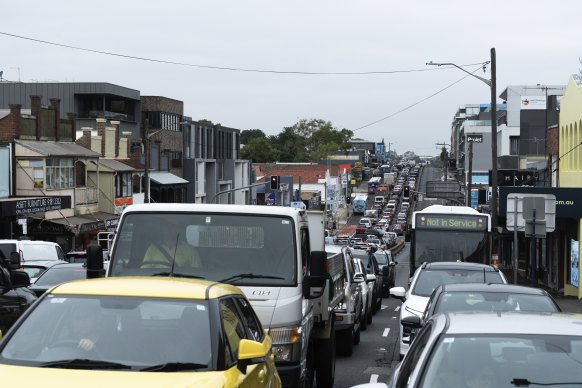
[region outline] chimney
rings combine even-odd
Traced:
[[[119,128],[120,124],[120,121],[113,120],[109,122],[115,129],[115,157],[118,157],[119,155],[120,130]]]
[[[75,140],[77,136],[76,131],[76,120],[77,114],[73,112],[67,112],[67,117],[70,122],[71,126],[71,135],[73,139],[74,140]]]
[[[132,132],[130,131],[123,131],[121,135],[122,135],[122,139],[119,139],[122,145],[124,140],[125,142],[125,152],[120,146],[120,150],[119,157],[122,158],[130,158],[131,156],[131,138]]]
[[[101,150],[100,152],[101,156],[105,156],[105,131],[106,119],[102,118],[98,118],[96,119],[97,127],[97,136],[101,136]]]
[[[9,104],[10,112],[9,117],[5,121],[5,125],[0,126],[0,141],[6,141],[10,142],[20,137],[21,104]]]
[[[77,144],[85,148],[90,149],[91,149],[91,138],[92,128],[90,127],[83,127],[82,130],[83,135],[78,139],[74,142]]]
[[[54,127],[54,136],[56,141],[60,141],[60,135],[61,137],[60,128],[60,99],[56,98],[50,98],[49,100],[52,108],[55,113],[54,124],[53,129]]]
[[[31,100],[31,113],[35,118],[36,128],[35,132],[36,140],[40,140],[40,134],[42,126],[40,111],[41,107],[41,96],[39,95],[32,95],[30,96]]]

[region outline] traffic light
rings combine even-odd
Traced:
[[[405,198],[410,196],[410,187],[408,186],[404,186],[403,190],[404,194],[403,195]]]
[[[279,176],[271,176],[270,179],[270,188],[273,190],[278,190],[279,188]]]

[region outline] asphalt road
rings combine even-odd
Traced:
[[[351,357],[337,357],[336,364],[336,374],[334,387],[343,388],[351,387],[355,385],[370,382],[388,382],[393,367],[397,364],[399,356],[398,346],[399,326],[399,309],[402,303],[397,299],[385,297],[382,304],[382,309],[374,315],[372,324],[368,326],[367,330],[362,332],[360,344],[354,347],[354,351]],[[408,278],[409,254],[409,249],[408,244],[394,259],[399,263],[396,267],[396,286],[402,286],[407,287]]]

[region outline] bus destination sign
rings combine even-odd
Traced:
[[[472,231],[486,231],[488,228],[487,216],[468,216],[458,215],[430,214],[417,214],[416,225],[415,224],[416,229],[440,229]]]

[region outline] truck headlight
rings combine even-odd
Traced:
[[[271,328],[269,331],[269,335],[273,342],[273,353],[275,357],[275,361],[284,361],[288,362],[293,361],[299,361],[301,354],[301,348],[303,340],[303,330],[301,326],[297,327],[289,327]]]

